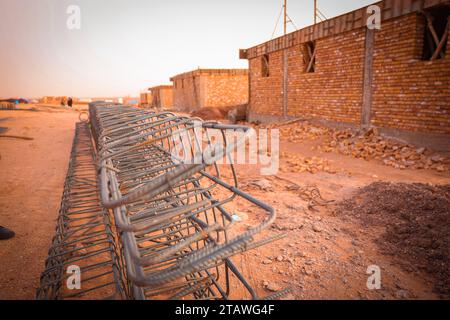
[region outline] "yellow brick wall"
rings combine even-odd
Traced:
[[[250,70],[250,98],[249,111],[264,115],[277,116],[281,116],[283,113],[282,97],[283,73],[283,51],[277,51],[269,55],[269,77],[262,77],[262,58],[258,57],[249,61]]]
[[[207,76],[206,79],[203,94],[206,96],[205,107],[218,107],[235,106],[245,104],[248,102],[248,75],[236,75],[232,76],[224,75],[213,75]]]
[[[381,29],[375,32],[372,88],[373,92],[371,118],[372,124],[381,127],[428,133],[450,133],[450,32],[446,58],[432,62],[421,60],[425,22],[421,15],[414,13],[384,22]],[[305,73],[305,64],[303,60],[303,44],[286,49],[288,62],[288,99],[287,116],[318,119],[357,125],[361,123],[362,104],[363,100],[365,41],[366,28],[361,28],[356,30],[317,40],[316,69],[314,73]],[[284,49],[270,53],[270,77],[266,78],[261,75],[261,56],[249,60],[250,74],[250,115],[284,117],[283,98],[283,71]]]
[[[196,110],[207,107],[217,107],[234,106],[248,103],[248,73],[244,70],[221,70],[217,71],[199,70],[198,71],[185,74],[173,78],[173,102],[175,109],[179,110],[190,111]]]
[[[314,73],[305,73],[306,66],[303,57],[303,44],[287,49],[288,77],[288,102],[287,115],[291,117],[300,117],[319,118],[331,121],[353,123],[359,121],[361,116],[363,69],[363,62],[365,38],[363,29],[355,32],[349,32],[333,37],[322,39],[316,42],[317,53]],[[250,111],[255,113],[273,116],[283,116],[283,71],[284,51],[280,50],[269,55],[269,68],[270,76],[266,78],[261,77],[261,57],[250,60],[251,84],[251,104]]]
[[[430,62],[421,60],[425,22],[425,18],[415,13],[401,18],[384,23],[381,30],[377,32],[375,38],[374,83],[372,114],[372,122],[375,126],[403,129],[408,131],[442,133],[450,134],[450,36],[447,46],[447,52],[445,58]]]

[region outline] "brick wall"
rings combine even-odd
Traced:
[[[173,108],[173,89],[171,88],[165,88],[160,90],[160,94],[161,108],[165,109],[169,109]]]
[[[152,94],[147,92],[145,93],[141,93],[140,96],[140,106],[144,107],[148,107],[151,104],[152,100]]]
[[[317,54],[314,73],[305,73],[305,64],[303,60],[303,45],[288,49],[288,71],[288,116],[301,116],[319,118],[330,121],[349,123],[354,123],[360,121],[361,106],[362,102],[363,62],[365,33],[361,30],[354,32],[349,32],[330,38],[321,39],[316,41]]]
[[[173,108],[173,87],[171,86],[160,86],[156,87],[150,88],[152,97],[152,100],[150,100],[150,104],[155,108],[160,109],[169,109]]]
[[[172,79],[173,83],[173,104],[175,109],[183,111],[195,110],[201,107],[203,103],[200,99],[201,95],[200,90],[201,82],[201,77],[197,76],[193,73],[188,74],[175,77]]]
[[[234,106],[248,103],[248,74],[247,70],[235,69],[201,69],[195,71],[176,76],[171,79],[173,82],[173,102],[175,109],[180,110],[189,111],[196,110],[207,107],[215,107]]]
[[[269,77],[262,77],[262,57],[251,59],[249,63],[250,83],[250,97],[249,112],[272,116],[283,116],[283,103],[282,99],[283,81],[283,51],[278,51],[268,55],[269,57]]]
[[[269,77],[262,77],[262,55],[249,59],[250,77],[250,106],[249,110],[251,119],[270,119],[274,117],[295,117],[310,118],[360,126],[363,101],[366,27],[316,40],[317,54],[314,73],[305,73],[303,44],[269,53]],[[410,132],[435,133],[450,134],[450,39],[445,59],[432,62],[421,60],[425,19],[417,13],[410,14],[383,22],[382,29],[375,32],[372,89],[371,124],[379,127],[404,130]],[[287,61],[287,105],[283,96],[284,61]]]
[[[218,107],[233,106],[245,104],[248,102],[248,74],[243,74],[231,75],[213,74],[205,76],[204,94],[206,98],[205,105],[207,107]]]
[[[372,123],[377,126],[420,132],[445,133],[450,135],[450,36],[445,58],[430,62],[421,60],[424,37],[425,23],[425,18],[417,14],[411,14],[401,18],[383,23],[382,29],[376,33],[375,40],[374,69],[374,84],[372,112]]]
[[[269,54],[269,70],[270,76],[265,78],[261,76],[261,57],[250,60],[251,84],[251,103],[250,112],[273,116],[284,116],[283,105],[283,81],[284,55],[287,54],[288,76],[287,105],[286,116],[293,117],[318,118],[330,121],[349,123],[354,123],[360,121],[362,99],[363,65],[365,38],[364,30],[353,31],[316,41],[316,53],[315,72],[311,73],[305,73],[306,65],[304,58],[304,45],[299,45]]]

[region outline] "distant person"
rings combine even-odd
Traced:
[[[71,109],[73,104],[73,99],[70,97],[68,99],[68,105]]]
[[[15,234],[13,231],[1,226],[0,227],[0,240],[7,240],[12,238],[16,235]]]

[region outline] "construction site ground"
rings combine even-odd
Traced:
[[[244,190],[271,205],[277,210],[278,218],[268,234],[286,234],[286,238],[232,259],[262,297],[286,288],[292,289],[285,299],[436,299],[449,298],[448,212],[450,176],[445,158],[435,160],[440,164],[428,169],[399,168],[375,159],[364,160],[323,149],[324,139],[316,129],[312,135],[307,131],[298,132],[298,137],[282,133],[280,172],[275,176],[261,176],[259,166],[237,165],[240,183]],[[75,110],[57,106],[21,105],[18,110],[0,111],[0,134],[14,137],[0,137],[0,224],[16,231],[15,239],[0,242],[0,299],[33,299],[53,236],[76,123],[79,119],[79,111],[87,108],[79,106]],[[421,251],[409,257],[406,248],[410,245],[417,245],[412,231],[397,242],[393,240],[391,227],[403,227],[405,213],[413,211],[416,197],[421,199],[420,207],[438,215],[440,219],[420,220],[413,217],[410,221],[426,224],[428,229],[417,234],[423,235],[423,249],[429,245],[434,255],[426,255]],[[381,268],[381,290],[369,290],[367,268],[374,265]],[[257,219],[244,205],[235,210],[242,228],[249,228]],[[426,184],[446,186],[433,189]],[[411,183],[422,183],[411,190]],[[303,124],[295,123],[288,126],[294,128]],[[386,188],[392,195],[392,199],[386,196]],[[403,216],[396,216],[394,212],[402,212]],[[383,206],[386,201],[393,207]],[[432,237],[441,237],[440,242]]]

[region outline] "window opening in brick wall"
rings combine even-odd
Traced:
[[[305,64],[305,72],[307,73],[311,73],[315,72],[316,66],[315,67],[316,59],[316,54],[317,50],[316,47],[316,43],[315,41],[311,41],[304,44],[303,49],[303,57]]]
[[[269,63],[269,56],[268,54],[264,54],[261,59],[261,69],[262,77],[268,77],[270,76]]]
[[[444,58],[446,53],[447,48],[449,23],[450,7],[448,6],[444,6],[429,10],[423,11],[425,18],[424,45],[423,44],[422,60],[431,61]]]

